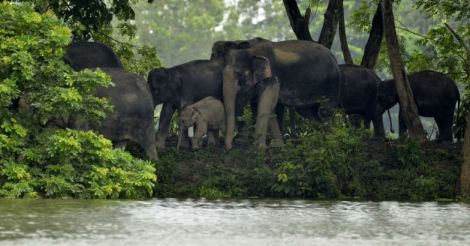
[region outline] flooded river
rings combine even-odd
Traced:
[[[49,245],[53,244],[68,245],[252,245],[439,245],[470,245],[470,204],[454,203],[346,202],[327,202],[296,200],[224,200],[216,201],[185,199],[156,199],[145,201],[50,200],[0,200],[0,245]]]

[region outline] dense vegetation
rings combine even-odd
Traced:
[[[248,197],[281,197],[327,199],[415,200],[455,199],[456,195],[456,188],[461,160],[459,153],[460,149],[458,145],[440,145],[433,143],[422,145],[412,141],[390,141],[386,142],[370,139],[371,132],[354,128],[345,123],[344,118],[341,114],[337,114],[332,126],[305,124],[299,138],[289,140],[288,145],[282,149],[271,149],[264,153],[259,152],[251,147],[251,142],[246,136],[238,138],[238,147],[226,153],[221,148],[209,148],[196,152],[168,150],[160,153],[161,159],[158,166],[159,180],[156,192],[158,197],[205,197],[209,198]]]
[[[47,198],[62,197],[89,198],[142,198],[151,196],[156,178],[155,169],[151,163],[137,159],[122,150],[114,149],[110,141],[90,131],[80,131],[47,127],[48,121],[56,117],[73,117],[79,115],[84,119],[95,121],[102,119],[105,115],[106,110],[112,110],[106,100],[93,96],[97,86],[108,86],[111,78],[99,71],[93,72],[89,70],[75,72],[62,61],[64,49],[70,41],[71,33],[51,12],[40,14],[34,11],[32,5],[1,3],[0,8],[0,62],[1,66],[0,79],[0,197],[16,198],[23,197],[43,197]]]

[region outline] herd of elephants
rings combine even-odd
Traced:
[[[169,68],[156,68],[149,72],[147,82],[139,76],[125,70],[120,60],[108,46],[97,42],[73,42],[68,46],[64,59],[75,70],[98,67],[111,76],[114,86],[97,89],[98,96],[109,98],[114,107],[113,112],[108,114],[105,122],[94,128],[118,145],[130,141],[136,142],[144,149],[150,160],[157,160],[157,149],[164,148],[172,116],[178,110],[179,118],[178,146],[191,144],[193,149],[200,149],[202,136],[207,135],[208,143],[217,143],[220,131],[225,132],[225,149],[231,149],[236,127],[241,127],[235,120],[240,116],[245,105],[250,104],[255,118],[255,144],[261,148],[266,147],[266,137],[269,132],[272,139],[271,146],[278,147],[284,145],[283,124],[284,108],[288,107],[306,118],[321,121],[328,120],[335,108],[342,108],[347,115],[361,115],[366,127],[373,123],[375,137],[385,138],[382,114],[398,102],[398,94],[393,80],[381,81],[374,71],[358,65],[338,64],[330,50],[315,42],[296,40],[274,42],[259,37],[250,40],[220,41],[214,43],[210,60],[196,60]],[[453,141],[452,127],[455,107],[460,100],[459,92],[454,81],[443,73],[427,70],[410,74],[409,79],[420,116],[434,117],[439,131],[438,141]],[[159,121],[158,131],[155,135],[154,113],[155,105],[163,104]],[[400,113],[399,118],[400,135],[407,130]],[[187,129],[194,125],[194,134],[190,142],[187,134]]]

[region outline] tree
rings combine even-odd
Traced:
[[[299,40],[304,40],[311,41],[315,42],[310,33],[309,27],[311,14],[311,6],[307,7],[304,15],[302,15],[299,8],[296,0],[285,0],[283,1],[292,29]],[[331,49],[336,33],[336,31],[338,24],[338,14],[340,6],[339,0],[329,0],[328,6],[324,15],[324,20],[320,35],[317,42]]]
[[[382,42],[383,34],[383,21],[382,8],[382,4],[383,3],[379,2],[377,9],[372,21],[372,26],[370,31],[369,38],[364,49],[363,59],[362,57],[361,65],[370,69],[374,69],[377,63],[380,52]]]
[[[318,42],[319,43],[325,46],[330,49],[331,49],[337,30],[338,25],[340,2],[339,0],[329,0],[329,3],[326,11],[324,15],[324,21],[322,29],[319,37]]]
[[[116,1],[94,0],[83,1],[79,0],[68,0],[64,1],[58,0],[29,0],[34,3],[38,12],[44,13],[48,10],[51,10],[71,28],[75,39],[82,40],[87,40],[92,38],[94,32],[100,31],[105,28],[111,25],[114,16],[119,19],[122,25],[126,25],[125,22],[135,18],[135,14],[131,6],[131,2],[127,0]]]
[[[340,0],[339,3],[338,13],[339,29],[339,35],[341,44],[341,48],[346,65],[347,64],[354,64],[354,62],[350,52],[347,39],[345,22],[344,15],[344,7],[343,0]]]
[[[386,39],[391,66],[395,83],[399,97],[401,115],[403,115],[406,126],[407,125],[410,138],[422,142],[426,141],[426,137],[420,120],[418,112],[411,89],[402,60],[400,52],[400,49],[396,32],[391,0],[384,0],[382,3],[382,7],[384,26],[384,32]]]
[[[302,15],[296,1],[294,0],[283,0],[284,5],[289,19],[290,24],[298,40],[305,40],[315,42],[311,35],[309,28],[311,13],[311,8],[307,7],[304,15]]]
[[[82,120],[97,121],[105,117],[107,111],[112,109],[105,99],[94,96],[96,87],[110,85],[110,79],[104,72],[85,70],[77,73],[63,63],[63,53],[71,38],[71,31],[49,11],[42,14],[35,12],[31,4],[1,2],[0,7],[0,44],[0,137],[0,197],[16,198],[27,197],[37,197],[116,198],[121,197],[142,198],[151,196],[153,184],[156,180],[155,170],[153,164],[135,158],[125,151],[112,148],[111,141],[91,131],[80,131],[69,129],[60,129],[47,125],[50,119],[59,117],[72,118],[79,116]]]

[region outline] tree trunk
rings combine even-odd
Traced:
[[[419,116],[417,108],[404,66],[402,60],[398,40],[396,33],[392,5],[392,0],[383,0],[382,8],[384,25],[384,31],[393,75],[399,98],[400,105],[400,109],[403,114],[405,123],[408,129],[409,135],[411,139],[421,142],[425,142],[426,138]]]
[[[341,47],[343,54],[344,59],[346,64],[354,64],[348,45],[346,32],[344,16],[344,11],[343,0],[339,0],[338,16],[339,24],[339,34],[341,45]]]
[[[298,7],[296,0],[283,0],[283,1],[290,24],[298,40],[305,40],[315,42],[312,37],[309,30],[309,23],[311,11],[308,7],[304,16],[302,16]]]
[[[375,14],[373,18],[372,25],[370,33],[369,38],[364,49],[364,54],[361,63],[361,65],[370,69],[374,69],[377,63],[378,57],[380,52],[383,36],[383,28],[382,3],[379,3]]]
[[[326,11],[324,15],[324,21],[323,25],[318,42],[319,43],[325,46],[330,49],[333,43],[335,37],[338,24],[338,21],[339,5],[340,0],[329,0],[329,3]]]

